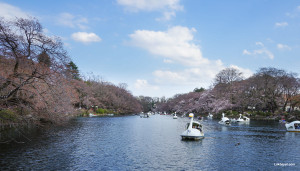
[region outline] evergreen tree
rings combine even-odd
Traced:
[[[44,51],[39,55],[38,56],[38,62],[43,64],[48,67],[52,66],[51,65],[51,60],[48,54]]]
[[[206,90],[202,87],[200,88],[196,88],[195,87],[194,92],[202,92]]]
[[[76,64],[72,61],[67,64],[67,68],[68,74],[70,74],[73,79],[80,80],[80,76],[78,68]]]

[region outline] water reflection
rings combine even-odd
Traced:
[[[227,132],[228,131],[228,127],[230,126],[225,125],[221,125],[221,128],[222,132]]]
[[[300,133],[286,132],[282,126],[276,122],[256,121],[252,121],[248,124],[241,124],[235,123],[230,126],[219,125],[217,120],[206,120],[202,122],[205,138],[198,141],[182,141],[180,135],[185,128],[186,123],[190,121],[186,118],[179,117],[176,121],[170,116],[156,115],[146,119],[137,116],[119,117],[105,117],[79,118],[75,121],[70,126],[62,128],[57,128],[41,133],[31,137],[31,141],[24,144],[0,144],[0,170],[47,170],[243,170],[270,170],[283,169],[274,166],[274,162],[289,163],[296,163],[296,166],[285,168],[292,170],[299,170],[300,168],[298,164],[300,157],[296,150],[300,145]]]

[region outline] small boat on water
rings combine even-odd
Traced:
[[[232,122],[237,122],[237,119],[233,118],[229,120]]]
[[[213,114],[209,113],[207,117],[210,119],[214,118],[213,117]]]
[[[243,116],[244,122],[250,122],[250,118],[249,118],[245,116]]]
[[[204,121],[204,117],[200,116],[199,115],[197,119],[201,121]]]
[[[285,123],[287,122],[283,119],[278,121],[280,122],[278,123]]]
[[[194,121],[193,117],[194,119],[194,115],[192,112],[191,114],[189,114],[190,119],[191,117],[191,121],[186,125],[186,129],[181,135],[182,139],[185,140],[198,140],[204,137],[204,132],[203,134],[202,126],[199,122],[195,121]]]
[[[242,117],[242,114],[238,114],[241,116],[235,121],[238,122],[249,122],[250,120],[251,119],[245,116]]]
[[[159,115],[166,115],[166,112],[162,113]]]
[[[228,117],[227,116],[226,118],[224,113],[222,113],[222,117],[220,121],[217,123],[225,125],[230,125],[230,121]]]
[[[286,121],[284,117],[282,117],[280,121],[279,119],[279,123],[286,123]]]
[[[235,121],[238,122],[243,122],[244,120],[242,118],[242,114],[239,114],[240,117]]]
[[[285,126],[288,132],[300,132],[300,121],[294,121],[290,123],[286,123]]]
[[[177,118],[176,111],[173,116],[173,119],[177,119],[178,117]]]
[[[89,117],[94,117],[98,115],[91,113],[90,114],[89,112]]]
[[[140,118],[149,118],[150,117],[149,113],[143,113],[143,111],[140,115]]]

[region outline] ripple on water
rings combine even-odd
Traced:
[[[294,149],[298,149],[300,144],[300,134],[294,133],[286,132],[282,126],[274,122],[252,121],[248,124],[233,124],[230,126],[223,126],[219,124],[214,120],[202,121],[205,133],[205,138],[199,141],[182,141],[180,135],[189,121],[187,118],[179,118],[175,120],[170,116],[155,115],[148,118],[141,118],[137,116],[119,117],[105,117],[79,118],[69,126],[64,128],[56,128],[48,131],[32,139],[33,140],[22,145],[17,144],[9,146],[1,144],[0,163],[0,170],[112,170],[270,170],[283,169],[274,166],[274,163],[296,163],[296,166],[287,168],[293,170],[299,170],[300,154]]]

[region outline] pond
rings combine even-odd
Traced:
[[[46,131],[36,131],[24,139],[23,143],[12,142],[8,144],[0,143],[0,170],[300,170],[300,156],[299,152],[300,142],[300,133],[286,132],[284,125],[277,122],[269,121],[252,121],[248,124],[242,124],[234,123],[230,126],[225,126],[218,124],[218,120],[212,120],[206,119],[202,122],[205,138],[198,141],[183,141],[180,136],[189,120],[188,118],[182,118],[174,119],[169,115],[153,115],[148,118],[141,118],[137,116],[113,117],[86,117],[78,118],[70,123],[68,126],[52,128]]]

